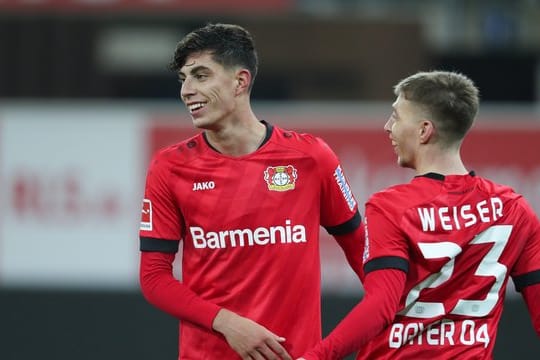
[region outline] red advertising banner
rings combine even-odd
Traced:
[[[59,11],[106,10],[131,11],[134,10],[157,11],[161,11],[165,10],[170,11],[208,12],[239,11],[282,11],[292,8],[293,0],[259,0],[255,1],[249,0],[0,0],[0,9],[9,10],[42,10],[46,11],[50,10]]]

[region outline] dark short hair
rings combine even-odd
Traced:
[[[250,71],[252,78],[250,89],[258,72],[258,56],[256,51],[253,37],[248,31],[239,25],[217,23],[215,24],[208,24],[187,34],[177,45],[173,59],[169,65],[169,69],[178,73],[185,64],[186,60],[190,55],[201,52],[207,51],[211,53],[214,61],[227,68],[238,66],[245,68]]]
[[[397,96],[401,94],[408,100],[419,104],[430,115],[441,135],[441,140],[449,144],[462,140],[472,125],[477,114],[479,106],[479,91],[471,79],[461,73],[446,71],[430,71],[417,73],[402,80],[394,87],[394,92]]]

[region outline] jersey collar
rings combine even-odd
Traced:
[[[428,173],[420,175],[415,176],[415,178],[426,177],[426,178],[430,178],[436,180],[444,181],[445,179],[445,175],[433,172],[428,172]],[[469,176],[476,176],[475,172],[473,171],[469,171]]]

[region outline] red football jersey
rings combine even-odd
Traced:
[[[200,297],[255,321],[287,339],[285,346],[293,357],[298,356],[321,339],[319,230],[321,224],[332,234],[343,234],[358,228],[361,222],[356,202],[335,154],[320,138],[285,130],[267,124],[268,134],[264,144],[256,152],[240,157],[231,157],[215,151],[207,142],[203,133],[160,152],[153,158],[147,176],[140,235],[142,251],[169,251],[178,247],[179,240],[183,240],[182,282]],[[220,334],[188,322],[182,322],[180,359],[239,359]]]
[[[517,288],[540,282],[540,227],[538,219],[524,199],[509,188],[471,174],[462,176],[445,176],[434,174],[416,177],[408,184],[395,186],[373,195],[366,205],[366,244],[364,258],[366,274],[375,270],[391,268],[407,271],[407,279],[398,314],[383,331],[360,350],[357,359],[385,359],[396,358],[419,359],[491,359],[508,279],[512,275]]]

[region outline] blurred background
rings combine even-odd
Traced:
[[[392,85],[418,70],[442,69],[459,71],[471,77],[480,88],[482,103],[478,121],[464,145],[463,156],[468,166],[479,174],[514,186],[540,211],[540,1],[385,0],[0,0],[0,359],[12,360],[41,359],[175,359],[177,355],[177,321],[146,304],[138,289],[138,225],[146,165],[153,151],[194,133],[188,113],[178,100],[179,86],[175,75],[165,70],[178,40],[191,30],[208,22],[235,22],[249,29],[255,37],[260,57],[260,71],[253,89],[254,108],[259,117],[279,125],[320,135],[337,151],[360,205],[376,190],[411,179],[412,173],[395,165],[395,157],[382,130],[393,100]],[[362,296],[362,290],[333,241],[322,231],[321,254],[323,261],[323,321],[326,334]],[[540,347],[522,300],[510,283],[494,359],[538,359]]]

